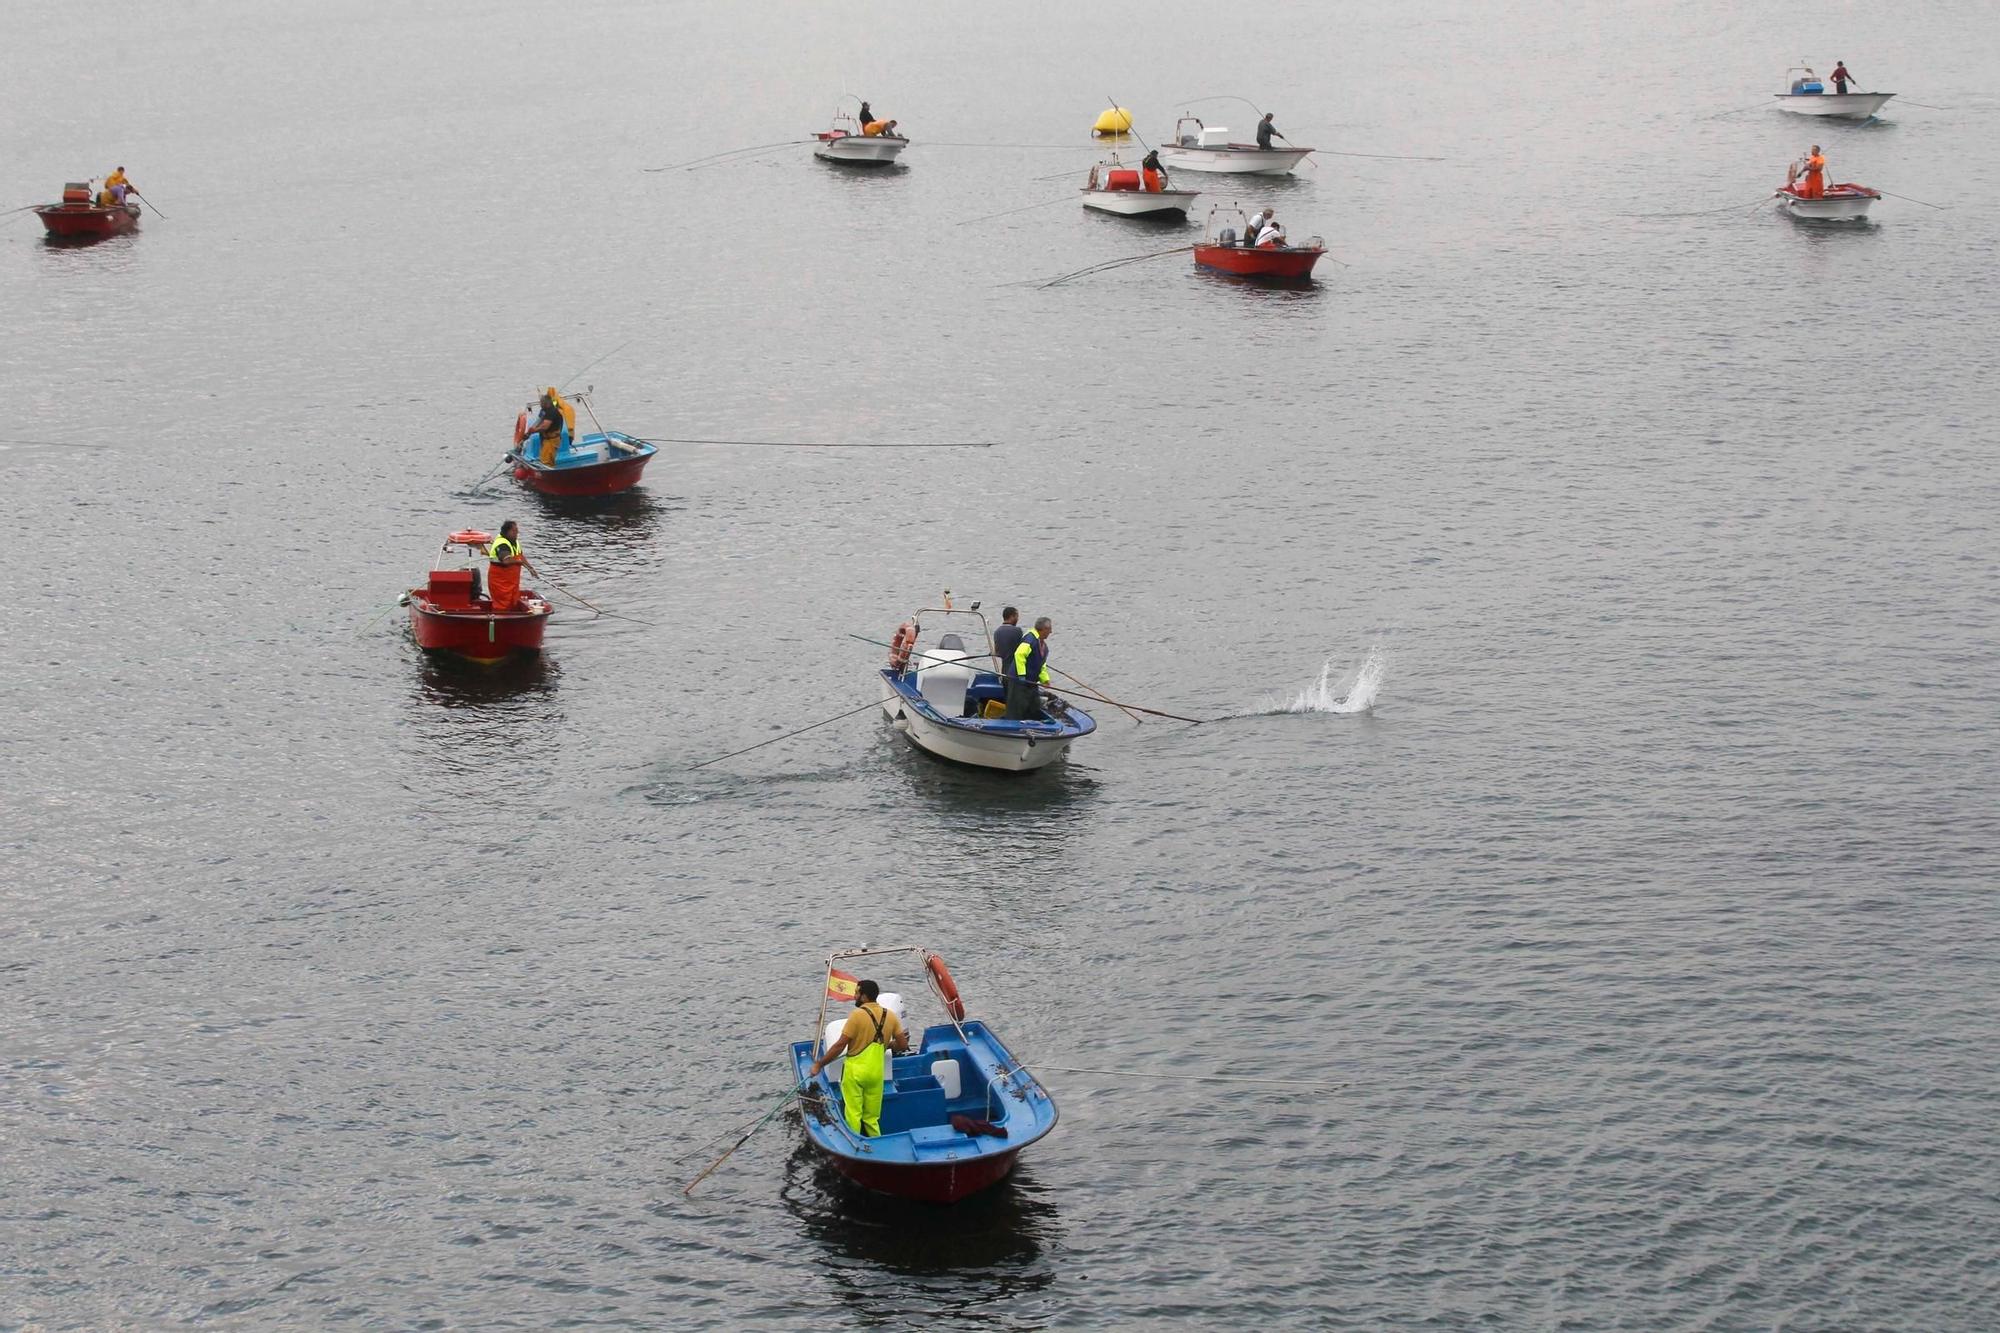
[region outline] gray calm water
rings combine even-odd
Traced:
[[[128,240],[56,250],[21,216],[0,229],[0,467],[10,503],[0,782],[0,1324],[10,1327],[1991,1327],[2000,1281],[1995,575],[1996,22],[1991,5],[1214,5],[285,5],[116,3],[12,9],[0,205],[27,204],[121,161],[164,213]],[[783,1044],[809,1033],[824,950],[861,941],[925,943],[951,960],[971,1004],[1031,1062],[1118,1073],[1046,1073],[1063,1121],[1006,1188],[946,1213],[857,1199],[778,1120],[695,1194],[680,1187],[783,1089]],[[1055,661],[1127,698],[1223,722],[1104,721],[1067,767],[1010,783],[925,762],[867,714],[708,769],[689,766],[867,700],[879,636],[944,589],[1056,617]],[[1231,191],[1331,244],[1316,290],[1267,292],[1197,275],[1180,255],[1045,289],[1019,284],[1186,238],[1077,208],[1085,129],[1110,94],[1156,139],[1185,98],[1253,96],[1302,144],[1449,162],[1324,155],[1292,179]],[[389,608],[448,527],[517,516],[542,567],[627,621],[561,614],[540,670],[479,678],[426,666]],[[1000,445],[988,452],[671,447],[622,503],[565,510],[505,486],[467,498],[529,393],[630,342],[588,374],[606,422],[644,435]],[[706,171],[640,170],[810,133],[851,90],[913,134],[906,171],[845,175],[792,148]],[[1815,230],[1751,207],[1815,139],[1841,178],[1896,191],[1865,230]],[[1816,126],[1766,109],[1785,67],[1804,56],[1906,96],[1881,124]]]

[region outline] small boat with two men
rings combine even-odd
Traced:
[[[831,129],[816,133],[812,153],[816,158],[836,164],[863,166],[884,166],[892,164],[909,143],[909,138],[898,133],[898,121],[878,118],[864,99],[858,112],[836,111]]]
[[[975,767],[1021,772],[1044,768],[1066,757],[1072,743],[1096,730],[1094,718],[1047,688],[1047,638],[1052,628],[1045,618],[1026,630],[1004,623],[999,646],[976,601],[968,611],[954,610],[947,592],[944,608],[922,608],[899,626],[891,642],[887,664],[879,670],[882,712],[912,745],[938,758]]]
[[[620,432],[604,430],[589,406],[590,390],[567,396],[554,386],[547,387],[537,404],[531,404],[518,415],[508,459],[513,465],[513,476],[542,494],[567,497],[603,496],[620,493],[638,484],[645,466],[659,452],[656,445]],[[580,406],[590,415],[597,431],[585,434],[577,429],[576,408]]]
[[[1294,246],[1271,205],[1247,216],[1238,205],[1212,207],[1203,240],[1193,247],[1195,262],[1200,268],[1273,282],[1309,282],[1316,263],[1325,253],[1324,240],[1315,235]]]
[[[1274,113],[1268,113],[1260,120],[1254,143],[1233,141],[1226,126],[1208,127],[1193,115],[1183,115],[1176,124],[1173,140],[1159,148],[1161,160],[1173,169],[1222,174],[1287,175],[1313,152],[1313,148],[1275,145],[1271,140],[1284,138],[1273,126]]]
[[[1896,93],[1847,91],[1852,78],[1842,61],[1837,63],[1830,80],[1836,90],[1829,93],[1820,77],[1803,64],[1787,71],[1788,91],[1775,95],[1782,110],[1795,114],[1837,119],[1866,120],[1873,117]]]
[[[933,1203],[951,1203],[993,1186],[1013,1171],[1022,1150],[1050,1134],[1057,1121],[1056,1103],[984,1022],[970,1018],[945,961],[927,949],[907,947],[845,949],[828,955],[816,1036],[790,1045],[791,1069],[801,1094],[806,1138],[834,1168],[864,1187],[889,1195]],[[863,959],[921,960],[924,980],[941,1007],[944,1021],[927,1025],[914,1039],[906,1028],[904,997],[853,971]],[[853,1005],[851,1012],[829,1018],[828,1003]]]
[[[65,183],[60,203],[39,206],[33,209],[51,240],[95,240],[131,232],[138,227],[142,210],[123,168],[119,167],[104,180],[102,187],[93,192],[89,181]]]
[[[1156,150],[1147,154],[1138,168],[1126,167],[1117,152],[1092,167],[1082,190],[1082,202],[1085,208],[1127,216],[1166,215],[1184,215],[1199,191],[1174,188]]]

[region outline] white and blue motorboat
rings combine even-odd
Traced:
[[[1017,772],[1043,768],[1066,757],[1071,743],[1097,729],[1093,717],[1045,688],[1041,692],[1041,717],[1022,719],[1006,718],[1005,693],[988,623],[975,604],[973,610],[961,611],[947,607],[920,609],[896,631],[887,665],[879,670],[884,716],[915,746],[939,758],[971,766]],[[931,625],[931,638],[925,643],[926,622]]]

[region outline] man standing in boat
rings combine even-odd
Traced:
[[[529,436],[539,439],[539,460],[544,467],[553,467],[560,443],[569,424],[569,415],[563,410],[567,405],[556,388],[552,386],[545,390],[540,403],[540,414],[522,438],[522,453],[525,458]]]
[[[1843,96],[1847,95],[1847,86],[1849,82],[1853,81],[1853,77],[1844,65],[1844,61],[1837,61],[1836,66],[1829,77],[1835,88],[1836,95]]]
[[[1024,633],[1018,624],[1019,608],[1009,605],[1002,610],[1002,623],[993,632],[992,645],[1003,682],[1014,674],[1014,658]]]
[[[1052,633],[1052,620],[1042,616],[1035,623],[1033,629],[1024,632],[1014,652],[1014,670],[1005,680],[1007,695],[1007,718],[1015,720],[1035,720],[1045,717],[1041,702],[1041,687],[1049,682],[1050,677],[1046,665],[1048,654],[1046,640]]]
[[[520,602],[520,575],[524,566],[539,579],[540,573],[526,558],[519,543],[517,523],[511,519],[502,524],[499,535],[488,547],[488,590],[492,609],[497,615],[513,612]]]
[[[1268,151],[1272,149],[1272,136],[1284,137],[1275,130],[1274,121],[1274,113],[1266,112],[1259,123],[1256,132],[1257,145],[1262,150]]]
[[[816,1078],[827,1064],[845,1055],[841,1084],[844,1118],[851,1132],[862,1137],[879,1137],[887,1052],[891,1047],[899,1054],[908,1050],[908,1034],[897,1016],[878,1003],[879,987],[875,981],[863,979],[856,984],[855,1009],[846,1022],[839,1039],[813,1062],[809,1076]]]
[[[1796,193],[1800,198],[1815,199],[1824,197],[1824,175],[1826,162],[1820,145],[1814,144],[1803,163],[1794,163],[1788,178],[1788,184],[1795,184]]]

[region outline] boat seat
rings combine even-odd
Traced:
[[[952,651],[941,647],[918,655],[912,666],[924,668],[917,676],[918,686],[923,698],[946,717],[963,716],[966,693],[974,678],[973,669],[949,661]],[[945,665],[929,665],[943,660]]]
[[[989,701],[1005,702],[1006,694],[1004,683],[998,675],[993,673],[980,673],[965,692],[966,706],[966,715],[976,715],[983,704]]]
[[[882,1134],[889,1135],[947,1123],[944,1091],[935,1079],[926,1074],[901,1079],[885,1090],[880,1121]]]
[[[962,636],[955,632],[948,632],[941,635],[938,645],[939,650],[960,653],[964,653],[968,651]]]

